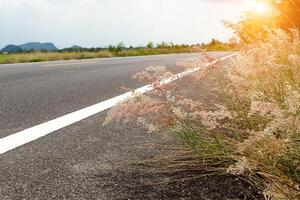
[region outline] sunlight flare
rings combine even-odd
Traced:
[[[272,11],[272,7],[267,1],[259,0],[252,0],[250,1],[249,2],[249,10],[254,13],[257,14],[261,15],[266,14]]]

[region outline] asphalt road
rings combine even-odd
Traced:
[[[146,134],[145,130],[135,125],[112,124],[106,127],[101,126],[106,112],[102,112],[86,119],[27,144],[0,155],[0,199],[123,199],[127,199],[126,192],[144,182],[139,178],[131,180],[132,176],[136,176],[136,172],[132,172],[126,163],[133,161],[138,161],[150,158],[161,153],[161,147],[169,145],[170,141],[168,137],[158,134]],[[170,70],[176,72],[181,71],[175,64],[184,59],[199,56],[196,54],[181,54],[177,55],[169,55],[138,57],[66,61],[0,65],[0,139],[20,131],[78,110],[124,93],[121,87],[125,85],[134,89],[143,85],[131,79],[131,75],[151,65],[165,65]],[[218,59],[231,53],[210,53]],[[151,196],[136,193],[137,199]]]

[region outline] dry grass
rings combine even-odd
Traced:
[[[136,56],[149,55],[165,54],[180,53],[186,53],[199,52],[199,48],[186,47],[182,47],[178,48],[169,47],[167,48],[140,48],[128,49],[117,51],[102,50],[95,52],[90,52],[86,51],[80,52],[35,52],[21,53],[4,55],[0,55],[0,64],[17,63],[35,62],[48,61],[62,60],[81,59],[101,58],[118,57]]]
[[[40,52],[24,53],[1,55],[0,60],[0,64],[15,63],[37,62],[46,61],[65,60],[78,59],[103,58],[112,57],[113,55],[111,52],[107,51],[100,51],[98,52],[61,52],[63,53],[57,52]]]
[[[260,41],[243,47],[232,66],[228,67],[226,75],[227,79],[225,83],[219,83],[220,99],[214,110],[206,110],[200,102],[193,100],[187,96],[180,96],[175,93],[181,90],[175,84],[161,85],[160,80],[172,75],[164,66],[150,67],[134,76],[135,79],[153,84],[155,91],[144,95],[137,94],[136,98],[123,102],[109,111],[105,122],[118,121],[135,121],[146,126],[150,131],[161,130],[169,130],[177,135],[193,152],[198,161],[198,166],[210,172],[227,173],[244,177],[252,184],[260,188],[267,199],[300,199],[300,189],[300,72],[300,39],[299,32],[294,30],[288,33],[281,30],[272,30],[264,41]],[[208,67],[202,64],[213,59],[205,55],[198,60],[182,63],[185,68],[190,68],[202,66],[202,70],[191,77],[191,87],[201,83],[217,65]],[[194,158],[189,165],[197,167],[197,163]],[[195,97],[201,94],[194,93]]]

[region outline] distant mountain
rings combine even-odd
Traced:
[[[82,49],[82,47],[77,45],[74,45],[69,48],[70,49]]]
[[[18,52],[34,50],[35,51],[39,51],[43,50],[48,51],[54,51],[59,49],[52,43],[43,43],[35,42],[31,42],[21,45],[8,45],[1,50],[1,52],[15,53]]]
[[[52,43],[45,43],[33,42],[29,42],[31,43],[27,43],[19,46],[24,50],[42,50],[51,51],[58,50],[58,48]]]
[[[21,50],[23,49],[19,46],[15,45],[9,45],[5,46],[1,51],[4,52],[15,53],[23,51]]]

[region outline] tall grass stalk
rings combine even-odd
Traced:
[[[206,67],[203,63],[214,58],[204,54],[197,60],[188,61],[179,64],[186,68],[203,66],[203,70],[188,78],[192,80],[190,87],[186,85],[179,96],[181,84],[160,85],[159,80],[172,75],[164,66],[151,67],[133,77],[141,81],[153,82],[154,92],[142,95],[137,94],[137,97],[123,102],[109,111],[105,124],[114,121],[135,121],[146,126],[150,131],[161,130],[170,130],[174,133],[192,150],[193,154],[199,161],[199,168],[203,168],[210,172],[215,171],[221,173],[227,173],[240,176],[261,189],[266,199],[300,199],[300,52],[300,36],[297,30],[287,32],[280,30],[270,30],[264,41],[260,41],[244,46],[232,64],[226,68],[225,80],[218,89],[219,93],[218,100],[214,108],[206,109],[205,103],[195,99],[201,99],[201,93],[197,93],[192,86],[206,79],[217,66]],[[193,99],[186,94],[187,89],[193,91]]]

